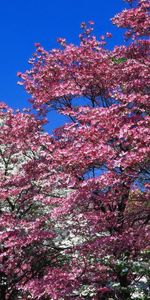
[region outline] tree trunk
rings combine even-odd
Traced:
[[[121,300],[129,300],[131,299],[130,295],[129,286],[130,283],[128,279],[127,278],[127,274],[123,275],[120,275],[118,276],[121,288],[119,292],[119,296]]]

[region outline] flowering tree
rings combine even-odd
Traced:
[[[34,116],[29,113],[14,112],[1,102],[0,111],[0,125],[1,129],[0,136],[0,195],[1,199],[0,208],[0,219],[1,223],[0,230],[0,299],[31,299],[28,290],[24,287],[27,283],[32,285],[32,279],[43,278],[46,269],[50,274],[52,283],[56,276],[59,281],[59,273],[61,274],[60,266],[64,264],[65,260],[62,249],[56,245],[54,239],[58,230],[50,218],[50,212],[55,202],[57,197],[62,197],[64,193],[60,188],[61,175],[52,157],[55,147],[53,139],[42,131],[42,126],[45,121],[39,121]],[[44,145],[47,145],[48,151],[46,151]],[[39,296],[43,293],[39,289]],[[63,179],[65,183],[65,174]]]
[[[149,62],[149,42],[146,38],[149,27],[149,0],[139,0],[137,6],[132,7],[133,1],[128,1],[131,7],[112,18],[113,23],[119,27],[127,28],[126,39],[133,38],[127,46],[116,46],[112,51],[105,48],[106,38],[112,37],[110,33],[98,40],[92,35],[93,21],[82,25],[83,32],[80,36],[80,45],[67,45],[65,39],[58,39],[62,47],[49,52],[43,49],[41,45],[37,44],[37,51],[30,61],[31,69],[22,74],[17,74],[24,80],[20,82],[32,96],[32,104],[41,114],[45,114],[52,107],[69,117],[69,123],[55,130],[53,136],[42,133],[42,122],[30,114],[15,113],[2,106],[2,133],[1,160],[2,178],[1,182],[2,198],[1,218],[3,223],[1,239],[2,246],[1,255],[2,265],[1,286],[4,299],[18,299],[20,295],[26,299],[113,299],[148,299],[148,284],[149,224],[150,217],[149,204],[149,155],[150,149],[149,84],[148,80]],[[145,280],[145,287],[140,281]],[[74,104],[82,102],[82,106]],[[139,294],[136,298],[136,289]],[[9,230],[4,230],[5,225]]]

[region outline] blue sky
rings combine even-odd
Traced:
[[[35,49],[34,44],[35,42],[39,42],[47,49],[57,48],[56,38],[60,37],[66,37],[68,42],[78,43],[78,36],[80,32],[80,25],[82,21],[86,21],[93,20],[95,23],[95,33],[98,37],[106,32],[112,32],[113,38],[110,42],[109,47],[113,47],[113,45],[123,43],[122,35],[122,31],[111,24],[110,18],[123,9],[126,5],[123,0],[54,0],[2,0],[0,6],[0,36],[1,40],[0,55],[0,80],[1,84],[0,93],[0,101],[4,101],[10,106],[14,108],[21,108],[29,106],[28,101],[29,95],[27,95],[22,86],[18,86],[17,83],[18,79],[16,75],[18,71],[24,72],[28,67],[28,61]],[[58,126],[63,123],[63,118],[59,118],[54,112],[49,117],[50,122],[49,126],[49,130]]]

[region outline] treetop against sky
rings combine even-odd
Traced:
[[[17,85],[18,80],[17,75],[17,71],[25,71],[28,67],[28,60],[29,58],[35,50],[34,43],[39,42],[47,49],[58,48],[57,39],[59,37],[67,38],[68,42],[79,43],[78,35],[80,34],[80,25],[83,21],[87,22],[92,19],[95,23],[95,32],[98,36],[102,35],[106,32],[112,32],[114,38],[109,40],[108,47],[112,47],[115,43],[122,43],[122,34],[112,24],[110,20],[115,14],[122,10],[125,6],[127,7],[126,3],[120,0],[109,1],[109,6],[106,1],[102,1],[96,0],[92,1],[82,0],[70,1],[66,0],[62,1],[58,0],[57,1],[41,0],[36,1],[36,5],[34,0],[28,1],[14,1],[8,0],[1,3],[0,18],[1,46],[1,50],[0,63],[1,67],[0,72],[1,88],[0,95],[0,99],[15,109],[29,106],[28,101],[27,100],[31,97],[26,94],[24,90]],[[62,124],[67,120],[63,116],[59,116],[53,111],[49,117],[50,122],[47,128],[49,131]]]
[[[29,95],[33,109],[14,110],[0,101],[0,296],[1,300],[71,300],[75,299],[80,300],[88,299],[93,300],[148,300],[149,298],[150,208],[149,202],[150,196],[150,146],[149,57],[149,12],[150,4],[148,0],[128,1],[128,9],[121,10],[112,19],[113,25],[123,28],[127,44],[116,42],[114,47],[107,47],[107,42],[113,38],[108,30],[97,38],[93,33],[93,21],[83,22],[79,41],[71,42],[59,37],[58,46],[46,51],[41,42],[36,44],[36,51],[30,59],[26,71],[18,73],[20,83]],[[52,135],[44,130],[47,115],[51,109],[68,119],[66,123],[59,127],[57,122]],[[36,12],[40,2],[37,2]]]

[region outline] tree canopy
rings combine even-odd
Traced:
[[[112,19],[113,24],[126,29],[125,37],[128,41],[126,45],[116,46],[111,50],[107,49],[107,39],[111,37],[111,33],[107,33],[98,40],[93,34],[93,22],[81,23],[82,31],[79,45],[67,44],[66,39],[58,39],[60,48],[47,51],[39,44],[35,44],[37,49],[30,61],[30,69],[23,73],[18,73],[20,83],[32,97],[31,102],[38,115],[27,111],[16,112],[1,103],[0,110],[0,194],[1,198],[0,207],[0,242],[0,298],[16,300],[21,299],[45,300],[54,299],[85,299],[102,300],[111,299],[118,300],[141,299],[146,300],[149,296],[149,250],[150,192],[149,188],[150,166],[150,134],[149,69],[150,65],[149,56],[149,1],[145,0],[133,1],[129,0],[129,9],[125,9]],[[52,135],[45,132],[43,127],[46,122],[45,116],[51,108],[68,117],[68,123],[56,129]]]

